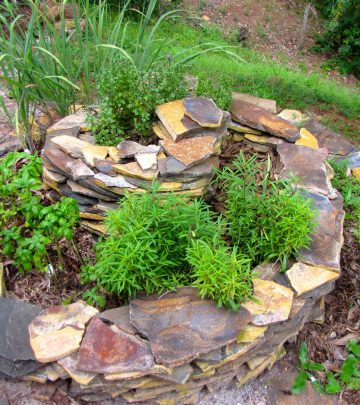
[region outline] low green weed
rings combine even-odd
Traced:
[[[126,195],[122,200],[119,209],[108,213],[106,223],[108,235],[96,244],[96,261],[94,265],[84,267],[82,271],[82,282],[87,283],[94,282],[98,291],[102,289],[106,291],[127,298],[136,296],[139,292],[144,291],[148,294],[155,293],[185,285],[197,286],[202,297],[208,296],[215,301],[217,305],[235,309],[243,300],[251,295],[251,279],[249,261],[237,253],[236,249],[229,251],[221,237],[225,227],[221,217],[216,218],[207,205],[201,200],[189,201],[186,196],[180,196],[173,193],[159,194],[153,191],[138,195]],[[99,302],[100,295],[92,288],[85,298],[89,300]]]
[[[300,371],[295,380],[292,387],[292,392],[294,395],[298,395],[303,392],[306,386],[306,382],[310,381],[314,389],[321,394],[339,394],[343,389],[360,390],[360,372],[359,368],[360,364],[360,346],[358,342],[354,341],[350,341],[347,346],[348,352],[349,353],[343,362],[340,371],[335,373],[326,369],[326,367],[322,364],[309,361],[307,343],[301,343],[299,351],[299,359],[300,363],[299,367]],[[317,376],[313,376],[315,372]]]
[[[20,272],[29,271],[35,268],[42,270],[46,269],[46,264],[51,262],[47,252],[48,245],[54,243],[58,253],[61,268],[61,252],[59,243],[62,238],[73,240],[73,229],[79,218],[79,211],[75,200],[68,198],[62,198],[57,204],[45,205],[40,191],[42,184],[41,180],[42,166],[41,158],[25,153],[18,153],[12,152],[0,161],[0,261],[11,260]]]
[[[229,76],[223,73],[219,72],[216,79],[211,78],[205,73],[199,73],[197,77],[198,77],[198,81],[196,86],[195,93],[198,96],[202,96],[207,97],[213,99],[216,105],[220,108],[225,110],[229,110],[231,105],[232,98],[231,93],[231,89],[233,84]]]
[[[346,214],[346,219],[355,225],[356,230],[355,235],[360,243],[360,181],[353,176],[347,176],[348,164],[346,160],[340,161],[332,158],[329,162],[332,167],[334,171],[335,176],[332,180],[332,185],[339,191],[340,191],[344,199],[344,206]]]
[[[128,60],[121,60],[116,63],[111,64],[102,74],[96,83],[100,102],[99,103],[100,111],[98,116],[90,116],[89,121],[94,132],[97,144],[112,146],[134,133],[144,136],[148,133],[154,118],[154,111],[156,106],[165,102],[184,97],[186,93],[186,87],[180,70],[169,62],[153,70],[138,72]]]
[[[240,252],[251,258],[254,264],[272,260],[280,260],[284,271],[289,257],[296,255],[299,250],[310,243],[310,233],[314,226],[313,219],[315,214],[311,209],[309,200],[304,199],[300,194],[289,182],[269,180],[270,161],[268,159],[266,171],[262,171],[261,164],[256,162],[256,155],[247,160],[241,152],[233,163],[234,169],[227,167],[218,172],[217,182],[221,185],[225,193],[225,206],[226,210],[225,217],[228,224],[228,231],[234,245],[239,247]]]

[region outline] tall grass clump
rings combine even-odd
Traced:
[[[225,167],[222,171],[219,171],[217,180],[222,186],[225,192],[225,218],[228,224],[228,232],[234,245],[238,247],[240,251],[251,259],[253,264],[258,264],[264,261],[280,261],[284,271],[289,257],[296,255],[300,249],[309,245],[310,241],[310,233],[314,226],[313,219],[315,215],[310,205],[310,200],[304,199],[299,192],[287,181],[277,181],[269,179],[270,160],[268,160],[266,170],[262,170],[261,163],[256,162],[256,156],[246,159],[241,151],[239,155],[233,162],[234,168]]]
[[[103,290],[126,298],[135,296],[143,290],[148,294],[155,293],[185,285],[196,285],[202,297],[209,296],[220,306],[235,308],[252,293],[249,261],[227,248],[221,237],[224,230],[224,225],[220,217],[216,219],[204,202],[196,199],[190,203],[186,196],[177,195],[173,193],[159,194],[155,191],[138,195],[126,195],[118,209],[109,213],[106,220],[107,234],[96,246],[96,261],[94,265],[85,267],[82,272],[83,282],[95,282],[98,290]]]

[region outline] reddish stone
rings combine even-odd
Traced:
[[[88,327],[84,338],[80,348],[76,366],[77,369],[84,371],[103,373],[143,372],[151,369],[154,364],[153,357],[148,343],[136,336],[127,333],[114,326],[108,326],[98,318],[94,317]]]
[[[231,108],[232,119],[242,124],[246,125],[264,132],[267,132],[277,137],[285,139],[291,142],[295,142],[300,136],[298,128],[284,119],[280,118],[264,109],[241,100],[233,100]]]

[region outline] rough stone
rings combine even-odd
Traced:
[[[253,96],[248,94],[233,92],[232,95],[232,101],[243,101],[254,105],[262,108],[274,114],[278,113],[277,112],[277,108],[275,100],[266,99]]]
[[[152,145],[144,146],[140,144],[133,141],[122,141],[122,142],[118,144],[116,148],[118,149],[119,155],[121,159],[126,158],[134,158],[136,154],[149,153],[157,153],[160,151],[160,147],[156,145]]]
[[[78,350],[85,328],[85,324],[99,311],[94,308],[80,301],[66,306],[56,306],[45,309],[35,318],[29,326],[30,344],[35,354],[35,358],[40,362],[44,363],[54,361],[71,354]]]
[[[138,337],[127,333],[114,326],[108,326],[98,318],[94,317],[88,327],[79,351],[76,366],[79,370],[103,373],[111,373],[141,371],[147,371],[151,369],[154,364],[153,357],[150,350],[149,344]]]
[[[158,138],[163,140],[167,139],[172,140],[172,138],[165,128],[163,126],[161,122],[160,122],[153,126],[153,131]]]
[[[339,277],[338,273],[319,267],[309,266],[300,262],[293,265],[286,273],[286,275],[290,282],[292,287],[296,292],[297,296],[301,296],[305,293],[307,293],[327,283],[331,282],[335,280]]]
[[[183,100],[184,110],[185,115],[187,116],[197,123],[202,127],[217,128],[221,126],[223,119],[223,111],[217,107],[213,100],[203,97],[188,97]]]
[[[95,182],[99,181],[94,178],[87,178],[89,179],[80,180],[77,182],[81,185],[92,190],[93,190],[98,193],[106,195],[109,197],[114,197],[112,198],[117,199],[119,198],[118,194],[113,192],[108,189],[106,189],[100,185],[99,185]],[[109,176],[107,177],[111,177],[113,176]]]
[[[245,136],[244,136],[246,140],[256,143],[258,143],[270,146],[275,146],[285,142],[284,140],[276,137],[268,136],[263,135],[261,136],[250,134],[245,134]]]
[[[171,369],[171,373],[169,374],[163,374],[157,376],[162,380],[171,382],[177,384],[185,384],[189,379],[193,373],[193,368],[188,364],[183,364],[185,365],[178,366]]]
[[[34,354],[29,343],[29,337],[28,326],[39,313],[41,311],[41,307],[17,300],[0,297],[0,356],[12,362],[31,360],[35,360]]]
[[[299,130],[293,125],[262,108],[256,106],[240,100],[236,100],[232,102],[231,110],[232,118],[236,121],[261,131],[270,133],[272,135],[294,143],[299,137]]]
[[[80,205],[92,205],[98,202],[98,199],[91,197],[75,192],[72,191],[68,184],[61,184],[59,185],[60,193],[63,195],[67,197],[75,199]]]
[[[67,177],[56,172],[54,172],[50,170],[44,165],[43,166],[43,178],[45,178],[49,181],[51,181],[57,184],[61,183],[65,183],[67,178],[65,178]]]
[[[300,125],[305,122],[307,118],[304,114],[297,110],[287,109],[283,109],[277,116],[295,125]]]
[[[96,221],[92,221],[82,220],[81,222],[81,226],[86,230],[97,235],[102,236],[106,231],[105,225]]]
[[[360,151],[357,151],[353,152],[343,158],[339,158],[340,162],[342,160],[346,160],[347,164],[347,165],[350,169],[354,169],[355,168],[360,167]]]
[[[95,378],[97,374],[96,373],[88,372],[81,371],[76,368],[76,363],[78,355],[78,353],[73,353],[73,354],[58,360],[57,363],[62,367],[63,367],[72,379],[74,381],[82,385],[87,385]]]
[[[267,329],[267,327],[265,326],[261,326],[247,325],[242,329],[241,329],[237,337],[237,343],[249,343],[253,342],[259,338],[263,336]]]
[[[166,130],[175,142],[195,134],[203,131],[203,128],[198,124],[186,116],[185,115],[185,111],[183,103],[183,100],[176,100],[157,106],[155,111],[157,115],[161,121]]]
[[[120,329],[125,332],[129,334],[134,334],[138,331],[131,325],[130,320],[130,311],[129,306],[123,306],[117,308],[111,309],[103,312],[98,315],[101,320],[110,322],[116,325]]]
[[[219,167],[219,156],[212,156],[204,161],[187,169],[186,166],[174,158],[170,157],[159,161],[158,165],[160,173],[160,177],[166,179],[170,179],[173,181],[190,181],[199,178],[211,178],[213,174],[215,169]]]
[[[82,154],[85,161],[89,166],[94,167],[95,167],[96,163],[96,161],[100,160],[104,160],[107,157],[108,153],[108,147],[88,144],[87,146],[82,149]]]
[[[259,302],[250,301],[246,301],[243,305],[252,315],[251,323],[256,326],[263,326],[287,320],[289,316],[293,299],[293,293],[290,289],[280,285],[272,281],[258,279],[254,279],[253,283],[254,285],[254,298]]]
[[[251,141],[247,139],[244,139],[244,143],[253,149],[258,152],[265,153],[267,154],[270,153],[271,147],[267,145],[254,142]]]
[[[108,187],[125,188],[135,189],[137,187],[127,181],[124,176],[120,175],[114,176],[108,176],[102,173],[97,173],[94,177],[94,179],[98,181]],[[100,184],[97,181],[96,184]]]
[[[215,154],[214,147],[215,149],[216,138],[209,136],[198,138],[185,139],[177,143],[170,141],[166,140],[160,141],[160,143],[167,153],[180,162],[184,164],[187,168],[195,165],[205,160],[211,156]]]
[[[116,176],[116,172],[114,170],[113,165],[114,167],[114,162],[111,160],[106,160],[108,159],[103,160],[99,160],[95,159],[95,167],[98,172],[105,174],[109,176]]]
[[[0,134],[0,157],[4,156],[8,153],[14,151],[19,151],[23,149],[23,147],[19,138],[10,134]]]
[[[155,180],[158,176],[158,171],[153,171],[149,170],[145,171],[141,169],[137,162],[129,162],[131,163],[121,164],[117,164],[113,166],[113,169],[120,174],[141,179],[150,181]]]
[[[294,145],[289,143],[285,143],[278,146],[277,148],[283,167],[279,174],[279,177],[288,179],[294,176],[298,179],[297,185],[309,191],[322,194],[331,198],[336,198],[336,194],[329,181],[325,161],[327,157],[327,152],[323,149],[314,149],[303,146]]]
[[[187,363],[203,354],[236,340],[239,330],[250,321],[250,316],[248,312],[241,307],[236,313],[217,308],[213,302],[199,299],[196,292],[191,289],[180,289],[176,292],[172,292],[162,297],[152,296],[130,301],[130,320],[133,326],[150,340],[152,351],[158,363],[172,367]]]
[[[327,269],[340,271],[340,258],[341,248],[343,244],[343,231],[344,211],[334,207],[327,197],[314,193],[304,193],[305,198],[311,199],[312,206],[317,214],[315,219],[316,225],[314,230],[311,235],[311,242],[308,249],[304,248],[300,250],[299,260],[309,265],[323,267]]]
[[[135,155],[135,159],[136,161],[143,171],[149,171],[147,170],[156,171],[157,169],[157,153],[140,153]]]
[[[352,151],[353,147],[351,143],[342,136],[333,131],[325,126],[321,124],[315,119],[310,119],[303,125],[307,130],[317,138],[318,142],[320,148],[325,147],[327,148],[330,154],[339,155],[343,156],[348,154]]]
[[[82,150],[89,145],[88,143],[81,140],[75,137],[66,135],[52,137],[51,142],[57,146],[62,150],[70,155],[75,158],[81,158],[82,156]]]
[[[79,111],[74,114],[72,114],[62,119],[56,123],[47,130],[47,133],[50,134],[54,133],[55,131],[66,130],[76,127],[80,127],[80,131],[83,132],[87,132],[91,130],[86,122],[87,116],[87,112],[85,111]]]
[[[94,176],[94,172],[80,159],[76,159],[71,157],[67,154],[59,149],[50,149],[45,152],[44,156],[44,160],[49,162],[50,166],[54,166],[56,170],[61,174],[75,181],[92,177]]]
[[[107,196],[106,194],[99,193],[89,188],[83,186],[76,182],[69,180],[68,179],[67,184],[72,192],[85,195],[93,198],[102,200],[107,201],[115,201],[116,199],[117,198]]]
[[[196,360],[198,360],[210,363],[217,363],[222,360],[223,357],[221,349],[216,349],[201,356]],[[247,327],[246,325],[245,328]]]
[[[297,145],[306,146],[314,149],[318,149],[319,147],[318,141],[317,141],[316,137],[309,132],[306,128],[301,128],[300,131],[300,138],[294,143]]]
[[[227,128],[232,130],[233,131],[243,134],[247,134],[260,135],[262,134],[261,131],[245,126],[242,125],[230,119],[227,123]]]
[[[96,141],[95,142],[95,137],[92,132],[84,132],[79,134],[79,139],[90,144],[95,145]],[[80,131],[80,128],[79,129]]]

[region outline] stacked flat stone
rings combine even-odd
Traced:
[[[220,145],[227,131],[223,111],[216,106],[212,100],[201,97],[192,97],[182,100],[173,101],[157,107],[156,112],[160,121],[154,127],[154,132],[160,139],[159,144],[144,146],[132,141],[123,141],[115,147],[98,146],[94,144],[86,126],[86,112],[80,111],[60,121],[48,130],[47,142],[44,149],[44,170],[43,179],[45,186],[51,189],[50,197],[56,200],[62,196],[72,197],[77,200],[83,220],[83,226],[96,233],[102,233],[104,229],[102,224],[97,222],[102,220],[106,211],[116,208],[116,204],[125,192],[142,193],[156,185],[159,193],[172,191],[178,194],[185,194],[191,197],[203,196],[207,191],[215,170],[219,165]]]

